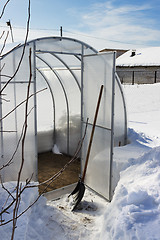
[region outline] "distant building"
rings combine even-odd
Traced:
[[[144,84],[149,83],[149,84],[153,83],[160,82],[160,47],[150,47],[152,48],[147,48],[134,50],[130,50],[125,53],[117,58],[116,63],[116,69],[119,77],[122,83],[127,83],[132,84],[136,83],[137,84]]]
[[[116,51],[116,56],[117,58],[129,50],[117,49],[104,49],[99,52],[107,52]]]

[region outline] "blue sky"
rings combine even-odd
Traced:
[[[150,1],[138,0],[131,1],[123,0],[98,0],[100,1],[92,0],[31,0],[31,20],[30,24],[31,28],[30,35],[31,38],[52,35],[59,35],[60,26],[63,26],[63,36],[76,38],[86,42],[99,50],[105,48],[138,48],[154,46],[160,46],[160,19],[159,15],[160,7],[160,0],[154,0]],[[14,39],[17,41],[22,40],[24,33],[24,29],[26,25],[28,0],[10,0],[3,17],[0,21],[0,30],[8,30],[5,23],[10,18],[13,27]],[[1,9],[6,0],[1,0]]]

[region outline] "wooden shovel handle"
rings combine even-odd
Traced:
[[[84,169],[83,174],[81,180],[83,183],[84,181],[84,180],[86,173],[88,162],[90,154],[92,144],[95,128],[96,122],[98,114],[100,104],[102,95],[103,87],[105,86],[101,85],[99,96],[98,100],[95,114],[94,119],[94,120],[91,133],[89,144],[86,158]]]

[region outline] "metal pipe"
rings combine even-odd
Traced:
[[[115,75],[117,84],[118,84],[120,90],[123,103],[124,109],[124,127],[125,131],[124,136],[124,144],[127,144],[127,111],[125,99],[123,91],[121,85],[120,80],[117,73]]]
[[[82,139],[83,123],[84,119],[83,118],[83,85],[84,75],[83,77],[84,71],[84,45],[82,45],[82,47],[81,52],[82,50],[81,59],[81,139]],[[81,176],[82,174],[83,167],[82,160],[82,150],[80,154],[81,158]]]
[[[111,201],[112,191],[111,193],[112,187],[112,172],[113,154],[114,138],[114,108],[115,92],[115,77],[116,69],[115,65],[116,57],[116,52],[114,52],[113,60],[113,64],[112,79],[112,104],[111,121],[111,137],[110,154],[110,173],[109,190],[109,201]]]
[[[37,101],[36,94],[35,94],[34,95],[34,118],[35,134],[35,152],[36,168],[35,179],[37,182],[38,178],[38,147],[37,132]],[[36,93],[37,89],[36,82],[36,53],[35,55],[36,49],[36,45],[34,41],[33,46],[33,73],[34,89],[34,94],[35,92]]]
[[[44,51],[40,50],[38,50],[37,49],[36,54],[47,53],[61,54],[68,55],[81,56],[81,53],[77,53],[65,52],[60,52],[52,51],[42,50]]]
[[[0,154],[2,159],[4,156],[4,151],[3,136],[3,120],[0,120],[0,128],[1,132],[0,130],[1,142],[1,153]],[[2,99],[0,94],[0,119],[2,119]],[[0,75],[0,91],[1,89],[1,73]],[[1,60],[0,62],[0,70],[1,68]]]
[[[62,25],[60,28],[60,36],[62,37],[63,34],[62,29]]]
[[[60,62],[62,62],[64,66],[68,69],[74,78],[77,84],[80,91],[81,91],[81,87],[74,73],[73,72],[65,62],[59,57],[55,54],[53,53],[50,54],[57,58]]]

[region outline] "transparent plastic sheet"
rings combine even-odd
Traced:
[[[102,96],[96,125],[95,129],[94,138],[92,145],[86,177],[85,182],[88,186],[103,196],[110,201],[110,176],[112,160],[112,131],[113,101],[113,83],[114,57],[114,53],[107,53],[109,54],[84,56],[84,79],[83,86],[84,84],[83,93],[83,118],[85,122],[88,117],[90,125],[88,127],[84,145],[83,146],[82,156],[83,164],[84,165],[86,155],[92,126],[94,119],[97,102],[101,85],[104,85],[104,90]],[[83,130],[85,127],[85,123],[83,123]]]
[[[51,51],[64,53],[77,54],[81,54],[82,52],[82,42],[74,39],[69,38],[51,37],[52,38],[48,38],[40,39],[40,40],[36,42],[36,50],[47,51]],[[95,50],[88,45],[84,43],[84,53],[87,54],[94,54],[92,53],[97,51]]]
[[[11,113],[1,121],[2,126],[1,141],[1,166],[11,161],[11,163],[1,171],[2,181],[16,181],[22,158],[22,134],[24,130],[25,114],[25,109],[27,93],[28,84],[30,76],[30,69],[32,76],[29,95],[33,97],[29,97],[28,105],[27,128],[26,139],[25,137],[24,157],[25,161],[21,178],[21,181],[25,181],[28,177],[29,178],[33,175],[32,180],[37,180],[37,153],[35,137],[35,99],[34,94],[35,90],[33,80],[33,57],[34,59],[33,43],[26,45],[25,53],[21,62],[21,59],[23,51],[23,46],[13,51],[5,56],[1,61],[1,66],[3,66],[1,72],[1,90],[5,85],[5,88],[2,93],[5,99],[2,102],[2,117],[6,116],[10,111]],[[31,70],[30,67],[29,58],[30,48],[31,50]],[[7,81],[13,76],[14,76],[12,80],[7,85]]]
[[[62,80],[63,85],[66,91],[68,103],[69,105],[69,118],[66,120],[69,120],[68,124],[66,121],[65,127],[67,128],[67,124],[69,128],[68,131],[69,137],[68,135],[69,147],[69,155],[74,155],[75,151],[81,136],[81,117],[80,119],[81,111],[81,92],[78,84],[75,80],[71,73],[67,70],[62,70],[64,71],[57,71]],[[62,125],[64,126],[64,122]]]
[[[97,135],[103,142],[108,144],[109,140],[111,125],[112,110],[111,106],[112,102],[112,83],[110,79],[113,67],[113,53],[102,54],[96,54],[89,59],[86,55],[98,52],[88,45],[80,41],[74,39],[54,37],[37,39],[27,43],[25,55],[18,73],[11,84],[5,89],[6,99],[11,99],[10,104],[4,103],[3,110],[3,115],[14,107],[22,99],[20,93],[24,94],[29,75],[28,65],[29,47],[34,54],[34,45],[36,53],[36,69],[34,69],[32,64],[32,76],[34,76],[34,72],[37,68],[36,74],[37,90],[39,90],[39,82],[44,81],[44,76],[46,78],[48,83],[46,92],[51,94],[49,98],[44,97],[48,101],[45,106],[50,114],[45,114],[47,118],[52,118],[49,123],[53,129],[49,129],[49,132],[42,132],[50,137],[46,137],[49,144],[46,149],[51,151],[53,143],[56,143],[60,152],[73,154],[81,134],[80,127],[81,108],[83,104],[83,112],[82,116],[84,121],[89,117],[89,121],[92,125],[99,90],[102,83],[105,87],[101,104],[100,112],[97,123],[96,130],[97,136],[95,137],[98,141]],[[14,113],[9,116],[9,122],[3,121],[3,126],[7,130],[14,129],[8,140],[8,133],[1,134],[1,141],[3,138],[3,144],[0,144],[1,156],[3,152],[2,145],[7,145],[4,147],[6,152],[10,149],[8,159],[13,151],[11,143],[17,141],[17,134],[19,134],[20,125],[24,120],[21,114],[24,115],[24,108],[22,107]],[[124,144],[123,135],[126,129],[125,120],[125,112],[123,99],[121,91],[116,82],[115,109],[115,145]],[[36,158],[37,150],[35,144],[35,129],[36,121],[33,109],[29,115],[30,126],[28,127],[27,144],[25,150],[28,158],[33,158],[33,162],[29,160],[25,170],[33,172],[34,166],[36,166]],[[2,75],[7,75],[1,78],[1,85],[7,82],[9,76],[13,75],[18,65],[19,56],[22,54],[23,46],[22,46],[4,57],[1,61]],[[100,134],[102,127],[106,133],[106,138],[101,139]],[[81,101],[81,80],[83,85],[83,101]],[[34,98],[30,99],[30,108],[34,107]],[[102,149],[108,157],[109,152],[108,147]],[[84,66],[84,80],[82,75],[83,70],[80,66]],[[21,158],[17,150],[15,157]],[[83,64],[83,53],[84,55],[84,65],[81,64],[81,59]],[[34,63],[34,55],[32,55],[32,62]],[[32,92],[35,91],[33,84],[32,86]],[[97,148],[97,153],[100,153],[100,149]],[[43,61],[37,57],[42,57]],[[90,179],[89,174],[86,179]],[[40,99],[41,94],[37,95]],[[42,76],[39,71],[45,75]],[[82,158],[85,159],[85,153]],[[20,86],[23,81],[24,85]],[[87,57],[90,61],[86,61]],[[36,80],[33,77],[32,81]],[[87,138],[89,138],[88,131]],[[44,135],[41,137],[44,139]],[[96,157],[98,155],[94,153]],[[42,93],[43,96],[46,94]]]
[[[103,94],[103,97],[101,101],[101,106],[99,110],[99,113],[97,121],[97,125],[98,125],[111,129],[111,121],[112,99],[112,88],[113,66],[113,53],[109,53],[111,54],[103,55],[98,55],[88,56],[84,57],[84,83],[83,94],[84,110],[83,114],[84,120],[88,118],[89,116],[89,123],[93,123],[94,114],[96,106],[98,95],[100,90],[100,86],[103,85],[105,86]]]
[[[95,191],[107,199],[109,199],[110,191],[110,157],[111,151],[110,147],[111,137],[111,131],[98,127],[96,127],[93,141],[88,165],[87,170],[85,181],[86,184]],[[84,165],[87,149],[90,138],[92,126],[89,125],[87,128],[87,132],[83,146],[83,160],[84,158],[83,165]]]
[[[18,171],[19,171],[22,158],[22,132],[24,131],[25,113],[25,103],[24,103],[14,111],[5,118],[3,120],[3,128],[5,132],[3,132],[3,157],[1,154],[1,162],[4,165],[11,160],[11,164],[3,169],[1,173],[2,173],[2,178],[3,182],[10,181],[17,181]],[[28,177],[29,178],[33,175],[33,180],[37,180],[37,169],[36,148],[35,144],[34,125],[34,97],[29,99],[28,115],[28,119],[27,132],[25,140],[24,157],[25,160],[22,174],[21,181],[25,181]],[[4,116],[19,104],[26,99],[26,92],[28,84],[25,83],[21,84],[16,83],[14,84],[9,84],[5,91],[7,94],[7,99],[9,99],[9,102],[3,102],[2,109],[3,116]],[[30,94],[34,93],[33,84],[31,84],[31,89]]]
[[[122,146],[126,144],[127,138],[127,121],[125,101],[123,93],[121,88],[120,83],[118,78],[116,78],[115,83],[115,101],[114,108],[115,112],[114,119],[114,146]]]
[[[90,54],[96,51],[88,45],[79,41],[73,39],[53,37],[54,38],[46,38],[36,41],[36,65],[39,70],[43,72],[48,81],[55,100],[55,132],[53,138],[53,143],[56,143],[60,151],[60,152],[68,154],[73,155],[79,141],[81,137],[81,57],[82,53],[85,54]]]
[[[81,110],[81,61],[73,55],[60,54],[56,54],[52,53],[48,53],[36,54],[37,58],[37,68],[43,75],[47,81],[49,85],[55,101],[55,119],[52,120],[55,121],[55,134],[53,134],[53,141],[59,148],[60,152],[68,154],[73,155],[81,136],[81,116],[80,118]],[[79,43],[79,48],[81,51],[81,46]]]

